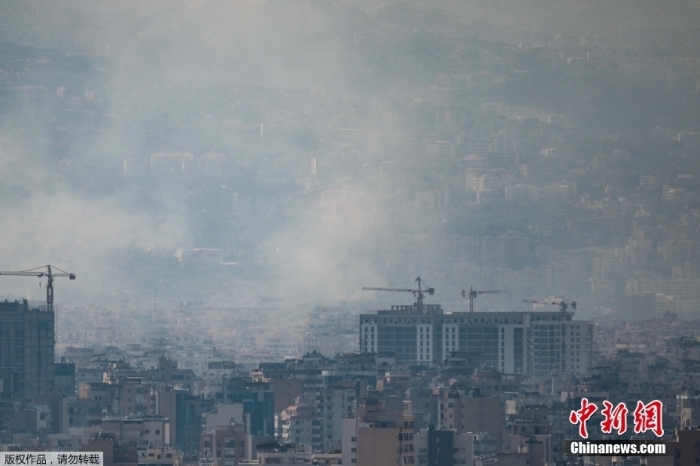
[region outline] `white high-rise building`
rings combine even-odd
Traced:
[[[572,373],[578,375],[584,374],[592,364],[592,324],[588,321],[573,320],[573,312],[467,312],[445,313],[440,305],[424,305],[420,313],[415,306],[394,306],[389,310],[381,310],[376,314],[361,314],[360,319],[360,352],[393,353],[400,364],[426,364],[445,361],[451,353],[466,353],[476,364],[489,366],[505,374],[524,374],[532,376],[543,376],[555,371]]]

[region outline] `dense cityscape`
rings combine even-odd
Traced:
[[[387,466],[398,464],[496,466],[693,465],[700,461],[700,71],[700,9],[695,1],[673,0],[661,8],[651,0],[580,1],[534,0],[365,2],[361,0],[87,2],[80,0],[0,2],[0,396],[0,452],[103,452],[104,465],[213,466],[280,464]],[[652,442],[665,449],[663,456],[572,454],[570,442],[583,439]]]

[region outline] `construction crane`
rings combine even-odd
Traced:
[[[414,293],[413,294],[416,298],[416,307],[419,312],[423,311],[423,301],[425,294],[434,295],[435,289],[431,287],[423,288],[423,282],[419,276],[415,281],[417,284],[417,289],[390,288],[372,287],[363,287],[362,290],[381,291],[406,292]]]
[[[54,278],[63,277],[67,277],[71,280],[75,280],[75,274],[73,273],[66,272],[56,267],[49,265],[44,266],[22,271],[0,271],[0,275],[9,276],[29,276],[43,278],[41,277],[47,277],[46,298],[47,311],[53,311],[54,295],[53,282]],[[55,270],[59,272],[54,272]]]
[[[470,313],[474,313],[474,300],[478,295],[483,294],[493,294],[502,293],[504,290],[483,290],[485,291],[474,290],[472,285],[469,292],[468,291]],[[466,290],[462,290],[461,293],[464,299],[467,295]]]
[[[566,312],[570,305],[575,311],[578,304],[574,301],[568,304],[563,298],[555,298],[551,299],[539,301],[535,300],[523,300],[522,303],[528,303],[542,305],[554,305],[559,306],[561,313]]]

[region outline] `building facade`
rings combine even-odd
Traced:
[[[54,386],[55,336],[54,329],[54,312],[29,307],[27,300],[10,302],[0,302],[0,379],[3,386],[0,397],[6,399],[18,399],[29,398],[42,393],[52,393]]]
[[[281,436],[281,441],[285,443],[302,444],[314,447],[314,449],[321,449],[321,422],[315,407],[313,404],[300,404],[289,407],[280,414]]]
[[[474,435],[470,433],[460,433],[455,430],[449,430],[435,429],[433,425],[429,425],[428,429],[422,429],[414,434],[414,444],[415,464],[432,466],[453,465],[474,465],[473,454]]]
[[[463,433],[486,433],[495,441],[497,452],[501,450],[503,442],[503,424],[504,414],[498,397],[484,397],[462,391],[442,388],[438,396],[438,428]]]
[[[532,376],[543,376],[553,371],[568,372],[579,375],[587,372],[592,360],[592,325],[589,321],[573,321],[573,312],[467,312],[445,313],[440,305],[424,305],[422,313],[414,306],[394,306],[389,310],[381,310],[376,314],[361,314],[360,319],[360,351],[371,353],[393,353],[400,364],[427,364],[446,361],[451,353],[466,353],[475,364],[491,367],[505,374],[526,374]]]
[[[200,435],[199,455],[208,458],[213,466],[235,466],[243,462],[249,458],[248,436],[244,425],[234,424],[235,425],[221,426],[212,429],[208,429]]]
[[[356,427],[356,464],[364,466],[383,466],[397,464],[415,464],[413,433],[413,421],[410,401],[403,400],[399,397],[386,397],[381,400],[369,398],[363,401],[358,407],[358,411]]]

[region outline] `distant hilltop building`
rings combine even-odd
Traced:
[[[524,374],[536,377],[544,376],[554,371],[569,372],[578,375],[584,374],[592,363],[592,324],[588,321],[573,321],[573,312],[461,312],[445,313],[440,305],[424,305],[421,313],[415,305],[409,306],[392,306],[390,310],[381,310],[376,314],[361,314],[360,319],[360,351],[367,353],[394,353],[399,364],[427,364],[444,362],[453,353],[467,353],[476,364],[489,366],[505,374]]]
[[[124,175],[128,177],[135,177],[147,175],[148,173],[173,174],[186,174],[221,175],[225,165],[227,158],[225,154],[218,152],[211,151],[205,153],[198,157],[193,156],[190,152],[156,152],[151,155],[150,159],[134,157],[124,159],[123,164]]]
[[[491,151],[491,147],[489,143],[475,142],[464,143],[464,150],[467,155],[472,155],[472,154],[484,157]]]
[[[220,249],[212,248],[181,248],[176,250],[175,256],[183,266],[206,267],[217,266],[223,264],[223,253]]]
[[[700,154],[700,132],[682,132],[677,134],[676,138],[680,145],[684,153],[689,154]]]
[[[560,155],[560,151],[558,148],[550,147],[549,148],[545,148],[541,149],[541,155],[547,157],[556,157]]]
[[[203,174],[208,174],[215,175],[220,174],[224,164],[226,161],[226,157],[224,154],[217,152],[208,152],[201,155],[200,162],[200,169]]]
[[[263,136],[264,134],[264,123],[246,123],[239,120],[230,120],[224,123],[226,127],[238,134],[247,134]]]
[[[183,152],[156,152],[151,157],[151,168],[154,169],[172,173],[177,172],[185,173],[191,165],[193,160],[193,156],[191,153]]]
[[[428,143],[428,156],[432,158],[449,159],[453,159],[455,155],[454,143],[450,141],[445,141],[439,140]]]

